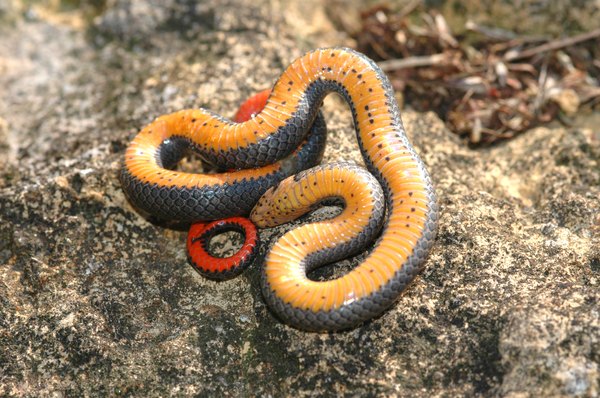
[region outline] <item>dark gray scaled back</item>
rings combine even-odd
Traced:
[[[266,190],[289,176],[319,163],[323,155],[326,139],[326,124],[320,111],[310,129],[310,133],[295,153],[282,160],[278,171],[256,178],[244,178],[232,184],[228,184],[188,188],[184,187],[152,184],[141,181],[130,173],[123,167],[119,177],[127,197],[135,207],[160,219],[183,222],[209,221],[238,216],[246,216]],[[173,137],[161,146],[156,153],[158,164],[164,167],[174,167],[189,149],[194,149],[194,145],[187,139],[180,137]]]

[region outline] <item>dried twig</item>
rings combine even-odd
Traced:
[[[528,58],[543,52],[551,51],[570,46],[581,42],[600,37],[600,28],[595,30],[571,37],[557,40],[529,49],[521,51],[510,51],[505,54],[504,59],[507,61],[512,61],[517,59]]]
[[[465,28],[469,30],[474,31],[486,36],[491,39],[501,41],[512,40],[517,38],[517,34],[511,31],[499,28],[491,27],[478,24],[471,20],[468,20],[465,24]]]
[[[393,59],[379,62],[378,64],[383,71],[391,71],[409,68],[423,67],[424,66],[440,65],[448,62],[448,57],[446,53],[441,53],[425,56],[417,56],[400,59]]]
[[[403,18],[413,12],[422,2],[422,0],[413,0],[407,4],[399,11],[398,16],[399,18]]]

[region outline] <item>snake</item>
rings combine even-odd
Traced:
[[[260,227],[268,227],[305,213],[324,201],[335,199],[342,205],[343,211],[333,219],[302,225],[283,234],[266,253],[261,273],[261,288],[264,299],[276,316],[293,327],[311,331],[336,331],[354,328],[380,315],[394,304],[400,295],[422,270],[436,236],[439,214],[435,191],[428,171],[408,139],[391,83],[374,61],[353,49],[336,47],[313,50],[293,61],[277,79],[263,109],[247,121],[237,123],[205,109],[188,109],[161,116],[142,129],[128,146],[120,178],[126,195],[135,207],[156,217],[193,223],[248,215]],[[329,93],[339,93],[351,110],[358,144],[368,174],[358,166],[345,163],[318,166],[324,134],[315,134],[315,125],[322,124],[319,107]],[[365,242],[374,238],[374,242],[357,266],[340,277],[319,281],[311,279],[308,274],[313,269],[364,250]],[[195,150],[203,160],[223,172],[214,174],[181,172],[173,168],[189,148]],[[374,188],[376,181],[382,192]]]
[[[189,229],[186,247],[188,261],[198,273],[208,278],[220,281],[234,278],[254,262],[260,241],[255,224],[243,217],[229,217],[211,222],[194,222]],[[311,145],[303,146],[302,150],[292,154],[286,162],[299,165],[292,169],[286,168],[279,174],[275,175],[276,182],[293,171],[313,166],[320,162],[325,148],[326,126],[323,116],[318,113],[317,121],[313,124],[309,133],[311,137]],[[234,231],[244,236],[244,241],[241,247],[232,255],[224,258],[214,255],[210,249],[210,241],[214,237],[228,231]],[[263,110],[271,93],[271,89],[266,89],[250,97],[241,105],[233,118],[234,122],[240,123],[248,120]],[[183,154],[179,152],[178,157]],[[245,192],[251,194],[256,192]],[[257,192],[262,193],[263,189]],[[209,169],[211,165],[206,165]]]

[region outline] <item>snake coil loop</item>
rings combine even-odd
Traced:
[[[215,220],[248,214],[267,191],[260,205],[271,210],[253,212],[254,221],[261,225],[301,213],[308,202],[326,197],[341,197],[346,205],[341,215],[328,222],[304,225],[283,235],[267,254],[262,279],[262,290],[268,305],[287,323],[305,330],[339,330],[353,327],[380,314],[391,305],[420,271],[434,241],[437,228],[438,212],[434,190],[425,166],[407,139],[391,84],[378,66],[367,57],[350,49],[331,48],[312,51],[293,62],[276,82],[263,110],[245,122],[235,123],[204,109],[185,110],[160,117],[140,131],[127,149],[121,179],[124,190],[134,205],[158,217],[190,222]],[[382,212],[384,205],[376,201],[371,179],[358,171],[339,164],[301,173],[296,177],[286,178],[318,163],[321,159],[325,137],[323,120],[317,114],[325,95],[336,91],[346,100],[352,112],[358,143],[367,168],[381,186],[386,209],[379,237],[363,262],[341,278],[322,282],[310,280],[306,275],[308,270],[356,251],[367,235],[376,235],[380,228],[370,214]],[[221,174],[195,174],[169,170],[190,146],[203,158],[223,170],[237,170]],[[373,203],[356,205],[353,195],[370,198]]]

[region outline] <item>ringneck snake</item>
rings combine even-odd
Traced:
[[[212,221],[248,215],[258,227],[270,227],[298,217],[315,208],[320,202],[335,199],[342,204],[342,212],[332,219],[301,225],[278,238],[266,255],[261,274],[261,288],[267,304],[282,320],[297,328],[317,331],[349,329],[378,315],[391,306],[422,268],[436,236],[438,214],[435,193],[427,170],[407,138],[392,87],[384,73],[372,60],[353,50],[342,48],[316,49],[295,60],[282,74],[274,85],[263,110],[245,122],[237,123],[203,109],[189,109],[161,116],[140,131],[128,147],[120,178],[126,195],[137,208],[159,218],[191,223]],[[334,91],[346,100],[352,113],[358,144],[368,172],[354,164],[338,163],[314,167],[321,160],[325,138],[325,127],[319,108],[325,96]],[[375,237],[375,243],[359,265],[339,278],[323,281],[312,280],[306,275],[310,270],[360,252]],[[221,173],[188,173],[172,170],[190,147]],[[211,238],[211,229],[200,229],[200,242]],[[214,266],[209,275],[222,272]],[[237,228],[234,221],[228,228]]]

